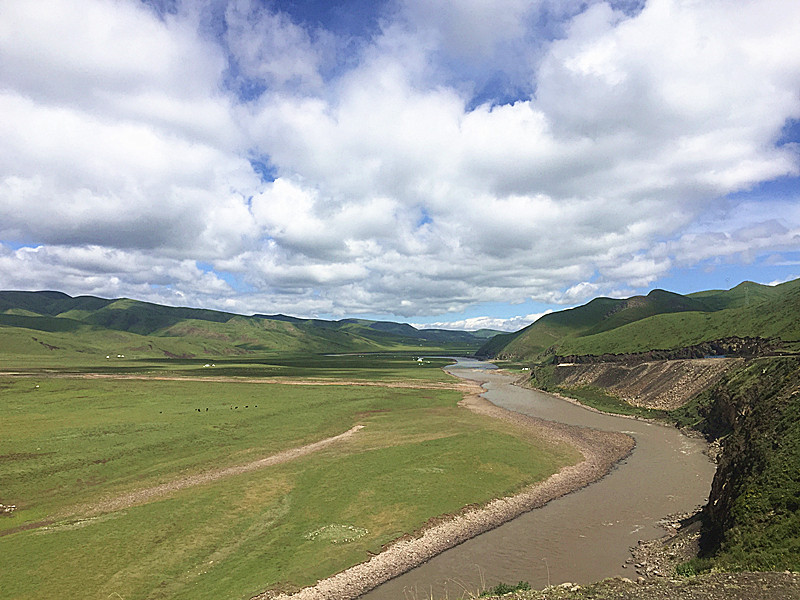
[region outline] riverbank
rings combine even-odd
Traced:
[[[750,572],[730,573],[720,572],[679,579],[651,578],[638,582],[622,578],[614,578],[584,586],[567,583],[541,590],[522,591],[502,596],[503,600],[705,600],[800,600],[800,575],[792,572]],[[497,600],[499,596],[489,596],[484,600]]]
[[[623,433],[601,431],[542,420],[498,407],[481,397],[483,390],[478,384],[473,384],[459,405],[467,410],[523,428],[533,437],[553,443],[568,443],[580,451],[584,458],[580,463],[564,468],[544,481],[530,486],[513,496],[494,500],[482,507],[468,507],[458,514],[440,519],[412,535],[404,536],[365,562],[352,567],[290,596],[280,595],[282,599],[291,598],[295,600],[353,599],[463,542],[497,527],[527,512],[600,479],[633,450],[635,440]],[[276,597],[273,592],[264,592],[253,600],[264,600]]]
[[[0,456],[0,503],[14,510],[0,515],[0,538],[4,561],[0,581],[3,597],[36,598],[56,588],[62,597],[190,597],[194,599],[249,598],[268,589],[292,592],[369,558],[391,540],[422,527],[430,516],[455,513],[471,503],[484,504],[582,459],[574,449],[530,443],[507,426],[456,406],[470,387],[442,373],[445,359],[431,360],[422,366],[406,357],[395,371],[385,368],[386,361],[364,357],[360,371],[345,374],[354,385],[304,385],[262,384],[262,377],[210,382],[190,375],[188,379],[49,377],[0,377],[0,402],[5,416]],[[403,386],[357,385],[358,381],[395,383],[404,372]],[[324,371],[333,379],[336,368],[313,370],[313,357],[309,357],[309,374]],[[346,439],[335,437],[361,424],[365,427]],[[252,375],[272,370],[255,366]]]

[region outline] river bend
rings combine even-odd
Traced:
[[[447,370],[454,375],[482,383],[488,400],[500,407],[547,420],[603,430],[626,432],[636,439],[634,452],[600,481],[547,504],[449,550],[362,596],[366,600],[419,600],[423,598],[459,598],[500,582],[513,583],[528,580],[535,589],[563,582],[587,583],[608,577],[636,575],[622,566],[630,556],[629,547],[665,534],[656,522],[668,515],[693,510],[707,501],[715,466],[703,453],[705,445],[702,440],[690,438],[670,427],[595,412],[542,392],[513,386],[511,377],[493,371],[494,365],[469,359],[461,359]]]

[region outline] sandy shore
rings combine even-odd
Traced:
[[[527,487],[517,495],[495,500],[482,507],[466,509],[458,514],[440,521],[411,536],[399,539],[379,554],[361,563],[289,596],[268,591],[257,596],[252,600],[266,600],[272,598],[299,600],[347,600],[354,599],[381,584],[423,563],[446,550],[515,518],[554,499],[581,488],[603,477],[614,465],[633,450],[634,440],[625,434],[613,432],[605,432],[546,421],[499,408],[480,396],[482,389],[475,383],[459,405],[480,414],[505,421],[524,428],[533,436],[555,443],[570,443],[583,454],[584,460],[576,465],[565,467],[544,481]]]

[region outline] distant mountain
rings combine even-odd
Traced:
[[[519,332],[495,336],[478,350],[478,356],[532,360],[546,360],[548,356],[620,354],[676,349],[730,337],[771,339],[783,346],[792,348],[800,342],[800,279],[775,286],[766,286],[747,281],[730,290],[712,290],[683,295],[656,289],[646,295],[623,299],[597,298],[582,306],[546,315]]]
[[[56,291],[0,291],[0,353],[35,354],[70,353],[127,354],[182,357],[231,355],[258,352],[359,352],[419,349],[471,353],[483,343],[492,332],[484,330],[477,332],[439,330],[419,330],[407,324],[356,319],[333,321],[297,318],[284,315],[261,315],[247,316],[212,310],[167,306],[127,299],[106,299],[89,296],[72,297]]]

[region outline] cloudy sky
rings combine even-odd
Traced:
[[[796,0],[343,0],[1,0],[0,22],[0,289],[44,289],[226,310],[335,318],[347,316],[518,329],[540,314],[585,302],[598,295],[626,296],[660,287],[679,292],[731,287],[745,279],[771,284],[800,276],[800,7]]]

